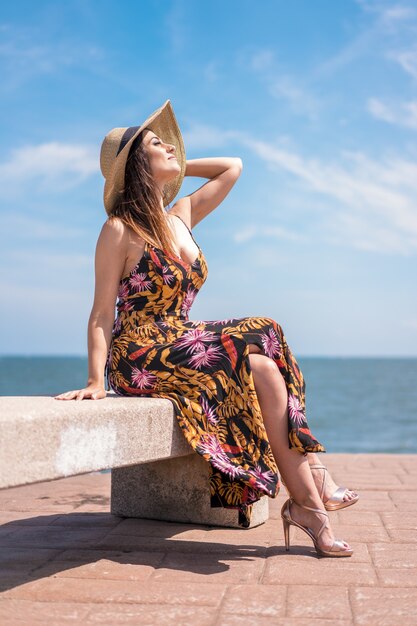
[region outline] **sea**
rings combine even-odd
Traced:
[[[309,426],[313,434],[325,447],[328,453],[397,453],[404,454],[417,453],[417,358],[399,357],[296,357],[306,383],[306,413]],[[5,356],[0,358],[0,395],[55,395],[64,391],[84,387],[87,376],[87,357],[39,357]]]

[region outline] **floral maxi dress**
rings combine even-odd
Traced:
[[[121,279],[118,293],[117,310],[106,367],[107,384],[117,395],[144,396],[171,399],[175,415],[186,439],[195,452],[203,456],[209,463],[210,506],[238,509],[238,524],[242,527],[249,527],[253,503],[265,495],[276,498],[280,487],[278,468],[269,443],[255,389],[249,358],[249,344],[256,344],[263,354],[274,360],[286,383],[288,394],[288,422],[289,446],[302,452],[324,452],[324,447],[314,438],[307,425],[305,414],[305,381],[279,324],[269,317],[248,317],[219,320],[189,320],[189,310],[208,273],[207,262],[201,249],[195,241],[199,251],[197,258],[190,265],[178,257],[170,257],[161,249],[146,243],[143,256],[129,275]]]

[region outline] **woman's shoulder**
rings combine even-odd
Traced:
[[[104,243],[122,250],[128,255],[131,248],[135,250],[138,248],[143,248],[145,244],[145,240],[127,224],[122,219],[112,216],[107,219],[102,228],[99,239]]]
[[[119,239],[124,238],[128,238],[130,231],[131,230],[127,224],[122,221],[119,217],[114,216],[110,216],[103,224],[101,233],[106,236],[113,238]]]
[[[103,229],[108,230],[106,231],[117,233],[119,234],[127,232],[127,226],[122,219],[116,216],[109,216],[103,225]]]
[[[127,225],[119,218],[114,216],[110,216],[104,223],[101,230],[99,237],[99,242],[108,242],[112,244],[123,244],[127,242],[129,237],[129,229]]]

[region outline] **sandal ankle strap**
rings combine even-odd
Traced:
[[[312,464],[314,465],[310,465],[310,469],[321,469],[325,470],[323,474],[323,477],[320,490],[319,495],[322,501],[324,496],[327,480],[327,472],[328,472],[327,468],[323,465],[317,464]]]
[[[308,505],[301,504],[297,502],[292,498],[290,500],[299,506],[304,509],[309,510],[318,514],[324,515],[326,518],[330,518],[327,512],[313,507],[309,507]],[[317,540],[321,535],[324,529],[327,525],[327,520],[325,519],[316,535]]]

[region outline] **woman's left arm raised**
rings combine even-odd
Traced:
[[[187,159],[186,166],[185,176],[192,176],[210,179],[195,191],[188,196],[183,197],[178,200],[172,208],[171,211],[181,216],[191,228],[192,228],[217,207],[228,194],[239,177],[243,167],[242,160],[238,157],[210,157],[188,160]]]

